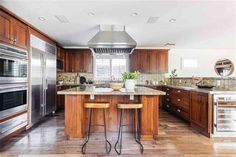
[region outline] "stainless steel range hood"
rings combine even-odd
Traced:
[[[131,54],[137,44],[134,40],[125,30],[125,26],[119,26],[110,25],[106,26],[100,26],[100,30],[88,43],[89,48],[96,54]]]

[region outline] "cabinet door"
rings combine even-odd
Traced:
[[[193,123],[198,126],[201,130],[205,130],[207,133],[208,125],[208,95],[204,93],[191,92],[191,103],[190,112],[191,123]]]
[[[83,57],[83,70],[82,68],[83,72],[85,72],[92,73],[93,71],[93,59],[92,52],[90,50],[86,50],[85,52],[84,50]]]
[[[11,33],[11,29],[12,17],[9,15],[0,10],[0,41],[8,43],[11,43],[12,45]]]
[[[158,55],[158,62],[157,60],[158,64],[158,68],[157,69],[159,73],[168,73],[168,50],[159,50]]]
[[[132,72],[136,71],[140,71],[139,66],[139,61],[138,52],[139,54],[138,50],[134,50],[132,54],[130,56],[130,71]]]
[[[13,21],[13,25],[12,29],[13,33],[13,41],[14,45],[18,46],[19,47],[24,49],[28,49],[29,47],[28,48],[29,42],[29,33],[28,26],[15,19]]]
[[[138,58],[140,65],[140,72],[143,73],[149,73],[150,71],[150,61],[149,54],[148,50],[141,49],[138,56],[139,60]]]
[[[158,71],[158,54],[157,50],[149,50],[150,65],[150,71],[148,72],[153,73],[157,73]]]

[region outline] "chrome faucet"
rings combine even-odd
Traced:
[[[77,84],[77,80],[79,76],[79,73],[77,73],[74,79],[74,84]]]

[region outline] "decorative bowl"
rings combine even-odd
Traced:
[[[122,82],[111,82],[109,83],[111,88],[116,91],[121,89],[123,87],[124,83]]]

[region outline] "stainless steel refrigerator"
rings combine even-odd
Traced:
[[[31,34],[30,39],[31,48],[30,55],[31,59],[30,60],[30,81],[31,85],[30,92],[30,126],[31,126],[41,120],[44,116],[49,114],[55,112],[56,108],[56,47],[38,38]]]

